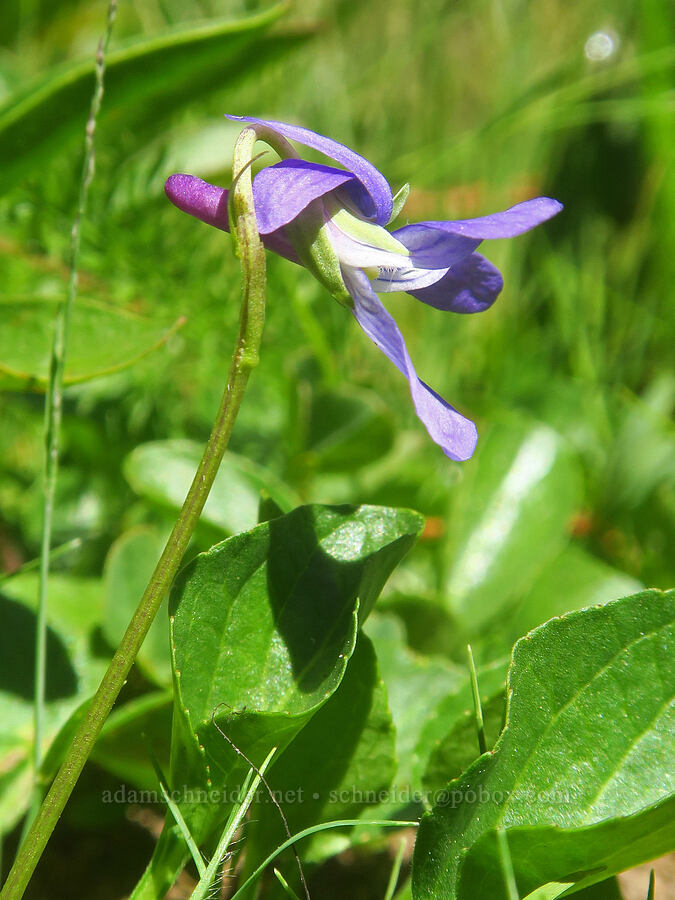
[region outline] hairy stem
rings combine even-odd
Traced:
[[[247,128],[239,137],[235,149],[233,166],[234,180],[231,195],[233,234],[242,269],[242,299],[239,332],[227,383],[212,431],[188,494],[158,564],[82,723],[26,838],[21,847],[0,896],[0,900],[20,900],[108,715],[122,687],[161,602],[171,585],[198,521],[225,452],[251,371],[257,365],[264,322],[266,273],[264,249],[258,233],[253,203],[250,164],[256,139],[255,130]]]

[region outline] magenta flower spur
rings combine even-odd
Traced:
[[[514,237],[548,220],[563,208],[558,201],[545,197],[528,200],[497,214],[460,221],[433,221],[406,225],[391,232],[386,227],[398,214],[407,194],[407,187],[394,198],[388,182],[372,164],[346,146],[302,127],[248,117],[227,117],[257,130],[261,139],[270,142],[283,158],[278,163],[263,168],[252,182],[258,229],[267,248],[309,269],[338,301],[349,308],[362,329],[407,379],[416,413],[433,439],[453,460],[467,460],[474,451],[477,435],[474,423],[460,414],[418,377],[399,329],[377,295],[400,290],[440,310],[466,314],[484,311],[493,304],[504,284],[500,272],[476,250],[483,240]],[[180,209],[217,228],[228,231],[228,191],[190,175],[174,174],[166,181],[166,195]],[[320,152],[340,167],[310,162],[299,157],[290,140]]]

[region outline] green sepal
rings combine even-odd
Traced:
[[[340,263],[331,241],[324,219],[323,210],[320,201],[313,201],[296,219],[286,225],[285,229],[302,263],[342,306],[353,308],[353,301],[345,285],[342,275]]]
[[[410,251],[383,227],[358,217],[342,206],[331,211],[331,221],[344,233],[359,243],[406,257],[410,256]]]
[[[408,198],[410,191],[410,187],[409,183],[405,183],[393,197],[393,204],[392,213],[388,221],[388,225],[392,224],[399,216]]]

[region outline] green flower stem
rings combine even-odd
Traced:
[[[242,299],[239,332],[227,383],[214,425],[196,474],[165,548],[143,596],[82,723],[28,834],[19,851],[0,896],[0,900],[20,900],[45,847],[121,689],[161,602],[171,586],[198,521],[225,452],[251,371],[257,365],[264,322],[266,273],[264,249],[258,233],[253,203],[250,163],[257,133],[248,127],[239,137],[234,151],[233,170],[235,174],[231,196],[231,209],[236,251],[242,266]]]

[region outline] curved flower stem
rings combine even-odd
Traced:
[[[172,583],[198,521],[225,452],[251,371],[257,365],[265,315],[265,294],[266,274],[264,249],[258,233],[253,204],[250,162],[256,139],[255,130],[247,128],[240,136],[235,147],[233,166],[234,180],[231,195],[233,231],[236,250],[242,269],[242,299],[239,332],[227,383],[212,431],[190,489],[156,568],[116,652],[30,830],[18,853],[0,896],[0,900],[20,900],[108,715],[121,689],[160,604]]]

